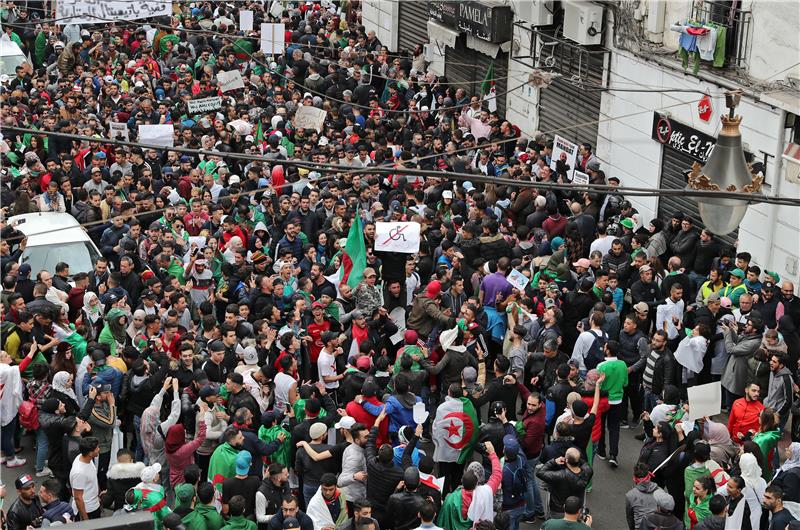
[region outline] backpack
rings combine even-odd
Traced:
[[[0,323],[0,342],[4,345],[8,338],[17,328],[16,324],[9,320],[5,320]]]
[[[24,401],[20,404],[18,415],[19,423],[23,428],[29,431],[36,431],[39,427],[39,412],[35,402],[50,389],[50,385],[45,385],[36,397],[29,396],[29,399]]]
[[[513,470],[506,464],[506,469],[511,475],[511,487],[509,491],[504,492],[508,494],[510,501],[504,504],[514,504],[523,501],[527,492],[528,476],[526,466],[522,465],[520,457],[517,458],[517,468]]]
[[[603,361],[605,356],[603,351],[605,345],[608,340],[608,337],[605,331],[601,331],[602,335],[598,337],[595,332],[591,331],[590,332],[593,336],[593,340],[585,356],[584,362],[587,370],[591,370],[597,367],[598,364]]]

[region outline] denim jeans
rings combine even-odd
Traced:
[[[535,458],[529,458],[526,462],[526,470],[528,474],[528,490],[526,496],[526,508],[524,516],[528,520],[536,514],[544,513],[542,498],[536,483],[535,470],[540,461],[538,456]]]
[[[133,427],[136,444],[135,457],[137,462],[144,462],[144,453],[141,436],[141,416],[133,416]],[[144,463],[147,465],[147,462]]]
[[[644,410],[648,412],[652,412],[653,408],[658,404],[659,396],[655,394],[651,391],[645,388],[644,389],[644,401],[643,406]]]
[[[15,416],[7,425],[0,427],[0,447],[4,456],[10,459],[15,458],[14,435],[17,429],[17,417]]]
[[[520,522],[525,511],[525,506],[524,504],[520,506],[506,511],[509,517],[509,530],[519,530]]]
[[[36,472],[40,472],[44,469],[46,460],[48,455],[49,446],[47,437],[44,429],[40,427],[36,432],[36,438],[37,448],[35,468]]]
[[[319,485],[312,485],[303,483],[303,496],[305,504],[306,510],[311,499],[316,493],[319,488]]]

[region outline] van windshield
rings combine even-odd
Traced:
[[[30,264],[32,271],[34,275],[41,270],[55,270],[55,266],[60,262],[68,263],[70,267],[70,274],[93,271],[93,264],[99,256],[96,250],[87,242],[80,241],[54,245],[27,247],[20,262]]]
[[[5,74],[12,78],[16,77],[16,72],[15,70],[17,66],[21,65],[27,61],[26,57],[23,55],[7,55],[5,56],[0,56],[0,74]]]

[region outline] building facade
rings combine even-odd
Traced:
[[[392,51],[413,49],[416,44],[426,44],[426,57],[433,71],[463,84],[468,93],[478,93],[488,65],[494,61],[499,110],[527,136],[542,132],[592,144],[607,176],[619,176],[624,187],[682,189],[686,186],[685,173],[695,161],[704,163],[713,146],[725,108],[724,91],[743,90],[737,113],[743,117],[741,131],[750,162],[763,169],[765,195],[800,198],[800,64],[800,44],[796,37],[800,21],[800,4],[768,0],[725,1],[721,0],[640,0],[611,2],[518,0],[469,2],[435,2],[364,0],[363,21]],[[751,252],[756,264],[796,283],[800,278],[800,208],[752,204],[738,231],[723,238]],[[700,221],[695,203],[686,197],[630,197],[645,221],[682,211]],[[526,81],[539,70],[561,74],[544,89]],[[685,26],[700,27],[696,53]]]

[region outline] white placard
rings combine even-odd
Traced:
[[[284,9],[283,2],[280,0],[273,0],[270,7],[269,12],[272,17],[278,19],[280,18],[282,14]]]
[[[284,53],[285,47],[285,25],[282,23],[261,23],[260,50],[267,55],[279,55]]]
[[[187,101],[187,109],[189,113],[203,113],[220,109],[222,105],[222,98],[218,96],[211,97]]]
[[[172,124],[158,124],[156,125],[141,125],[138,127],[139,137],[138,139],[140,143],[150,145],[155,145],[163,147],[174,147],[174,129]]]
[[[172,15],[172,2],[167,0],[59,0],[55,2],[55,19],[60,25],[77,24],[96,24],[112,22],[116,20],[134,20],[152,17]]]
[[[241,74],[239,70],[233,70],[231,71],[221,71],[216,74],[216,78],[220,88],[223,93],[227,91],[244,88],[244,83]]]
[[[418,425],[424,424],[427,419],[429,414],[427,411],[423,402],[416,402],[413,407],[413,416],[414,422]]]
[[[416,222],[376,222],[375,250],[379,251],[405,253],[415,253],[419,251],[420,241],[420,224]]]
[[[580,171],[575,170],[573,173],[572,183],[574,184],[585,185],[589,184],[590,179],[588,174]]]
[[[306,129],[314,129],[318,132],[321,132],[326,118],[327,118],[327,111],[312,106],[304,105],[298,108],[292,121],[292,125],[297,129],[301,128]]]
[[[253,31],[253,26],[254,18],[253,11],[249,10],[241,10],[239,18],[239,29],[242,31]]]
[[[715,382],[687,388],[688,400],[689,405],[688,420],[693,421],[707,416],[711,417],[721,412],[721,382]]]
[[[109,122],[109,139],[119,140],[121,139],[127,141],[129,140],[129,133],[127,123],[121,122]]]
[[[529,282],[529,280],[523,273],[513,268],[507,279],[510,284],[515,288],[521,292],[524,292],[525,288]]]
[[[398,331],[389,338],[393,345],[397,345],[404,340],[404,336],[406,329],[406,318],[405,309],[401,307],[395,307],[389,314],[389,316],[397,327]]]
[[[565,162],[570,168],[567,172],[567,177],[569,181],[573,181],[573,175],[576,165],[578,149],[578,145],[573,143],[566,139],[558,135],[555,135],[553,145],[550,168],[555,170],[557,161],[561,159],[563,153],[565,156]]]

